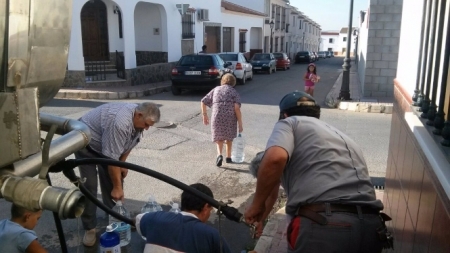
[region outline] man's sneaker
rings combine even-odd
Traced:
[[[85,234],[83,238],[83,244],[88,247],[94,246],[96,242],[96,238],[97,236],[95,227],[94,229],[88,230],[85,231]]]

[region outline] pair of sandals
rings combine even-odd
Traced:
[[[223,157],[224,156],[220,155],[218,157],[217,155],[216,162],[216,166],[220,167],[221,165],[222,167]],[[232,163],[232,159],[229,157],[226,158],[226,163]]]

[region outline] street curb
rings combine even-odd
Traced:
[[[70,99],[96,99],[109,100],[126,99],[143,97],[165,92],[170,90],[171,84],[161,86],[144,89],[125,91],[112,91],[90,90],[86,90],[64,89],[60,89],[55,97],[55,98]]]
[[[373,113],[377,113],[392,114],[393,108],[393,104],[391,103],[366,102],[352,102],[340,101],[338,105],[338,109],[341,110],[345,110],[357,112]]]
[[[393,103],[388,103],[370,102],[371,99],[367,99],[367,102],[363,97],[362,102],[360,98],[356,99],[359,101],[342,101],[338,99],[341,86],[343,73],[342,72],[336,80],[332,88],[325,98],[325,104],[330,108],[335,108],[341,110],[346,110],[355,112],[372,113],[377,113],[392,114],[393,108]]]
[[[269,220],[266,225],[261,236],[258,241],[254,249],[255,252],[260,253],[266,253],[273,252],[272,249],[276,249],[280,247],[280,244],[286,244],[285,248],[287,249],[286,230],[286,221],[285,206],[276,212]]]

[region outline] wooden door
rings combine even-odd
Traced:
[[[83,55],[86,61],[105,61],[109,60],[108,26],[107,25],[107,12],[106,5],[102,1],[98,0],[94,0],[93,2],[89,1],[83,6],[81,13],[82,37],[83,51]]]

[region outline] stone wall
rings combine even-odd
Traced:
[[[176,65],[175,61],[170,63],[164,63],[148,65],[143,66],[139,66],[135,69],[126,70],[126,80],[127,78],[126,85],[128,86],[132,86],[151,83],[167,81],[171,79],[171,70]]]
[[[74,88],[81,87],[85,87],[85,71],[66,71],[66,75],[64,81],[62,85],[62,87],[69,87]]]
[[[396,76],[399,48],[403,0],[370,0],[369,22],[367,50],[365,79],[364,77],[363,92],[365,97],[393,97],[393,88],[392,81]]]
[[[85,71],[66,71],[66,76],[62,87],[71,88],[82,88],[107,87],[128,86],[132,86],[153,83],[168,81],[171,79],[171,69],[175,66],[176,62],[172,62],[168,63],[163,63],[141,66],[136,67],[138,68],[125,70],[126,74],[126,81],[116,78],[98,82],[85,82]]]
[[[163,63],[167,63],[168,61],[168,53],[166,52],[162,52],[142,51],[136,51],[136,60],[137,66],[141,66],[154,64]]]
[[[192,40],[182,40],[181,43],[182,55],[184,55],[193,54],[195,50],[194,49],[194,40],[190,39]]]

